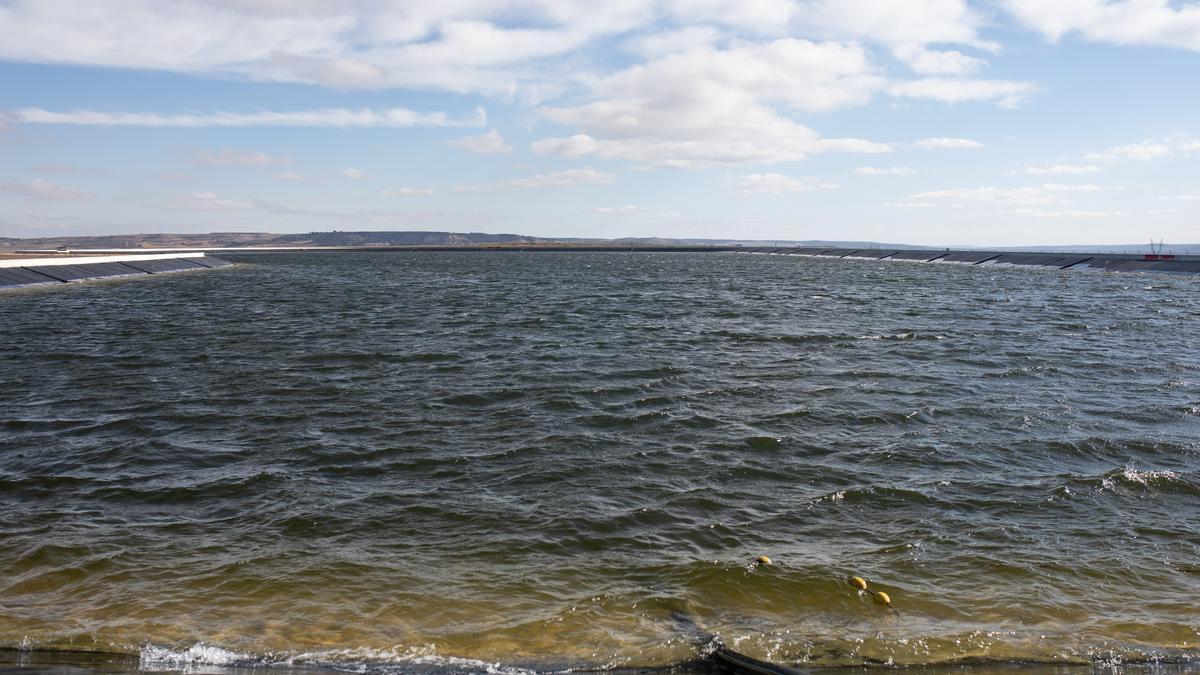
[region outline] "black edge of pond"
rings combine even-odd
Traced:
[[[906,250],[835,248],[812,249],[768,248],[741,249],[737,252],[770,255],[799,255],[832,259],[846,259],[951,264],[967,266],[1120,272],[1140,272],[1185,275],[1200,275],[1200,256],[1193,255],[1086,254],[1054,252],[1015,252],[972,250]]]
[[[113,278],[146,276],[177,272],[204,270],[232,265],[232,262],[211,256],[167,258],[156,257],[139,260],[130,255],[126,259],[115,261],[88,262],[86,258],[81,258],[76,262],[61,264],[46,264],[46,259],[30,259],[30,264],[12,267],[0,267],[0,291],[12,289],[66,284]]]

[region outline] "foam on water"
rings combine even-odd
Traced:
[[[863,335],[857,337],[861,340],[899,340],[903,341],[912,340],[939,340],[946,339],[941,335],[922,334],[914,332],[900,332],[902,333],[885,334]]]
[[[176,650],[154,645],[144,645],[139,652],[139,667],[145,670],[186,670],[201,666],[243,666],[266,665],[266,661],[261,658],[228,650],[202,643],[198,643],[181,650]]]
[[[335,670],[344,672],[375,673],[412,672],[418,668],[433,673],[485,673],[493,675],[533,675],[538,672],[549,672],[473,659],[439,654],[433,645],[426,645],[385,649],[368,648],[354,649],[345,648],[282,654],[265,654],[257,655],[241,653],[202,643],[198,643],[182,650],[153,645],[144,645],[139,652],[139,669],[149,671],[179,671],[186,672],[203,671],[208,667],[277,669],[281,667],[300,667]]]

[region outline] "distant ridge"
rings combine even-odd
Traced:
[[[223,232],[200,234],[163,233],[128,235],[104,235],[21,239],[0,237],[0,250],[12,250],[26,248],[182,248],[186,247],[309,246],[467,245],[536,243],[555,241],[513,234],[461,233],[429,231],[336,231],[288,234],[241,232]]]
[[[333,231],[296,234],[275,235],[272,239],[255,243],[260,245],[281,246],[311,246],[432,245],[442,246],[454,245],[542,243],[555,241],[514,234],[462,233],[431,231],[361,231],[357,232]]]

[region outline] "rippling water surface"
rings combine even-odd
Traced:
[[[0,647],[139,653],[143,665],[305,663],[447,669],[663,665],[695,659],[709,633],[751,656],[810,666],[1006,661],[1112,664],[1200,659],[1200,282],[1194,279],[721,254],[527,253],[385,253],[248,256],[232,269],[0,294]],[[853,573],[890,594],[899,615],[874,605],[844,582]],[[760,553],[775,559],[771,568],[747,565]]]

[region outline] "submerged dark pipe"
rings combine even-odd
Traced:
[[[739,675],[805,675],[803,671],[753,658],[727,648],[721,642],[718,636],[708,631],[699,623],[694,614],[686,609],[672,611],[671,617],[680,631],[694,640],[701,649],[705,663],[714,668],[715,672]]]
[[[723,671],[740,675],[807,675],[802,671],[789,667],[753,658],[726,648],[723,646],[719,646],[707,657],[712,661]]]

